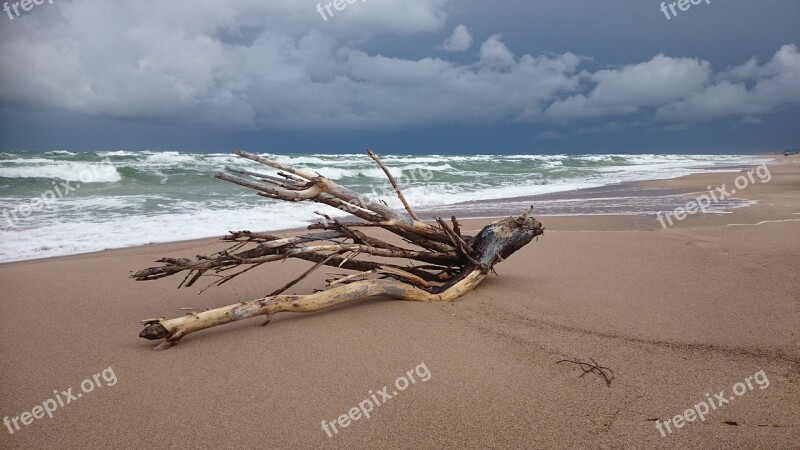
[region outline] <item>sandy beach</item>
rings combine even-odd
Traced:
[[[309,268],[309,262],[291,261],[254,270],[224,286],[196,295],[199,288],[176,289],[181,276],[148,282],[135,282],[129,275],[163,256],[186,257],[213,253],[227,246],[215,240],[187,241],[0,265],[0,415],[10,420],[0,428],[0,448],[620,448],[798,448],[800,426],[800,158],[778,156],[767,183],[757,178],[734,195],[759,203],[724,214],[692,215],[663,230],[657,218],[640,216],[541,217],[546,233],[502,264],[476,291],[453,303],[429,304],[373,299],[308,315],[280,315],[264,328],[256,318],[190,335],[167,351],[153,351],[153,343],[139,338],[140,319],[182,316],[182,308],[211,308],[260,297]],[[687,202],[707,191],[707,186],[733,186],[738,173],[710,173],[640,184],[644,186],[693,190]],[[323,427],[374,396],[380,400],[371,412],[329,433]],[[592,360],[614,372],[610,386],[597,372],[583,375],[580,366],[557,362],[565,359]],[[319,271],[290,290],[305,294],[324,284],[325,271]],[[717,401],[700,420],[685,412],[721,392],[728,403]],[[489,220],[464,221],[464,233],[475,234]],[[398,390],[397,377],[415,378],[404,390]],[[50,418],[43,405],[59,404]],[[385,385],[391,398],[377,396]]]

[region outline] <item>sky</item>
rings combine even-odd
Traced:
[[[800,2],[793,0],[683,0],[674,3],[651,0],[397,0],[330,0],[188,0],[115,2],[95,0],[36,0],[41,5],[5,2],[0,21],[0,151],[170,150],[215,152],[236,149],[277,153],[357,153],[368,147],[385,154],[710,153],[752,153],[800,147]]]

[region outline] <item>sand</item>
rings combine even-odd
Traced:
[[[257,318],[190,335],[169,351],[152,351],[153,343],[138,338],[140,318],[181,315],[180,307],[214,307],[261,296],[309,266],[307,262],[291,261],[248,273],[224,287],[195,296],[197,289],[176,289],[179,278],[137,283],[128,276],[160,257],[206,254],[223,247],[215,240],[191,241],[0,265],[0,416],[16,418],[26,412],[43,415],[36,405],[65,399],[68,388],[82,396],[27,425],[0,427],[0,448],[314,448],[493,448],[726,447],[797,448],[800,431],[800,159],[780,157],[769,183],[754,183],[736,195],[759,203],[724,215],[692,216],[663,231],[656,218],[635,216],[541,217],[547,233],[501,265],[476,291],[452,304],[424,304],[374,299],[305,316],[279,315],[265,328]],[[416,381],[360,418],[328,437],[321,422],[333,422],[386,386],[391,396],[401,375]],[[742,395],[697,419],[662,435],[656,426],[722,391],[727,398],[735,386]],[[731,185],[738,174],[714,173],[644,184],[704,191],[707,186]],[[610,387],[599,375],[556,361],[575,358],[592,359],[614,371]],[[322,284],[325,274],[319,273],[292,290],[303,294]],[[467,221],[464,228],[475,233],[486,221]]]

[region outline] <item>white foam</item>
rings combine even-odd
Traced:
[[[176,152],[159,152],[147,155],[146,160],[147,163],[152,163],[160,165],[168,165],[185,163],[189,162],[193,163],[197,162],[195,155],[183,154]]]
[[[346,214],[327,206],[308,203],[298,204],[285,204],[269,201],[262,206],[229,210],[196,209],[178,213],[116,217],[101,222],[81,221],[54,223],[31,229],[3,229],[0,233],[0,262],[24,260],[89,252],[148,244],[221,236],[232,230],[242,230],[265,231],[304,227],[314,215],[312,211],[319,210],[337,218]]]
[[[44,153],[47,154],[60,155],[69,156],[73,156],[76,154],[74,153],[69,151],[63,150],[54,150],[56,151],[51,151]]]
[[[473,201],[514,198],[575,190],[603,186],[601,182],[584,182],[575,181],[549,184],[536,184],[532,182],[521,184],[497,187],[475,188],[467,191],[463,186],[431,185],[420,185],[404,188],[403,193],[411,205],[417,207],[429,207],[451,205]],[[395,208],[402,208],[402,204],[392,194],[391,185],[388,189],[384,188],[380,193],[387,193],[380,197]]]
[[[337,180],[345,178],[362,177],[385,181],[386,177],[381,168],[377,167],[367,167],[356,169],[346,169],[334,167],[329,167],[322,169],[306,169],[311,171],[318,172],[330,179]],[[397,179],[405,178],[414,179],[422,179],[422,174],[429,171],[434,172],[438,171],[442,172],[454,169],[448,164],[441,166],[401,166],[388,168],[393,177]]]
[[[44,178],[87,183],[100,183],[117,182],[121,180],[121,176],[114,166],[104,163],[96,163],[60,161],[41,159],[33,159],[27,160],[11,160],[22,165],[13,167],[0,167],[0,177],[11,178]],[[10,161],[2,161],[3,164]]]
[[[114,151],[102,151],[94,152],[97,156],[104,157],[112,156],[119,157],[126,157],[137,156],[143,154],[151,154],[151,152],[136,152],[121,150]]]
[[[0,160],[0,164],[54,164],[59,162],[52,159],[38,158],[13,158],[15,159]]]

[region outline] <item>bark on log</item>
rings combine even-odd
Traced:
[[[187,271],[181,286],[191,286],[200,279],[210,275],[218,277],[212,285],[220,285],[245,272],[266,263],[293,258],[303,259],[316,263],[312,268],[268,296],[172,319],[160,318],[144,320],[140,337],[151,340],[164,340],[157,348],[168,348],[187,335],[208,328],[261,315],[268,317],[280,312],[314,312],[352,301],[378,297],[421,302],[452,301],[473,290],[496,265],[543,233],[542,223],[529,216],[532,207],[522,215],[498,220],[485,227],[474,237],[463,235],[455,217],[451,218],[453,228],[440,218],[434,218],[438,226],[420,221],[388,170],[373,152],[367,153],[387,175],[408,215],[343,187],[320,175],[237,150],[239,156],[279,170],[278,177],[242,169],[229,169],[216,177],[258,191],[259,195],[286,201],[313,201],[341,209],[367,222],[341,222],[322,213],[323,221],[308,227],[324,231],[288,238],[247,231],[232,232],[222,239],[234,243],[228,250],[209,256],[198,256],[193,260],[185,258],[164,258],[158,261],[163,265],[138,271],[132,276],[137,280],[154,280]],[[328,265],[359,272],[329,281],[328,289],[306,295],[281,294],[322,265]],[[409,249],[388,243],[353,228],[365,226],[383,228],[422,250]],[[404,265],[357,259],[361,254],[383,258],[419,261],[424,265]],[[224,276],[218,274],[241,267],[245,268]],[[382,279],[366,279],[375,275]]]

